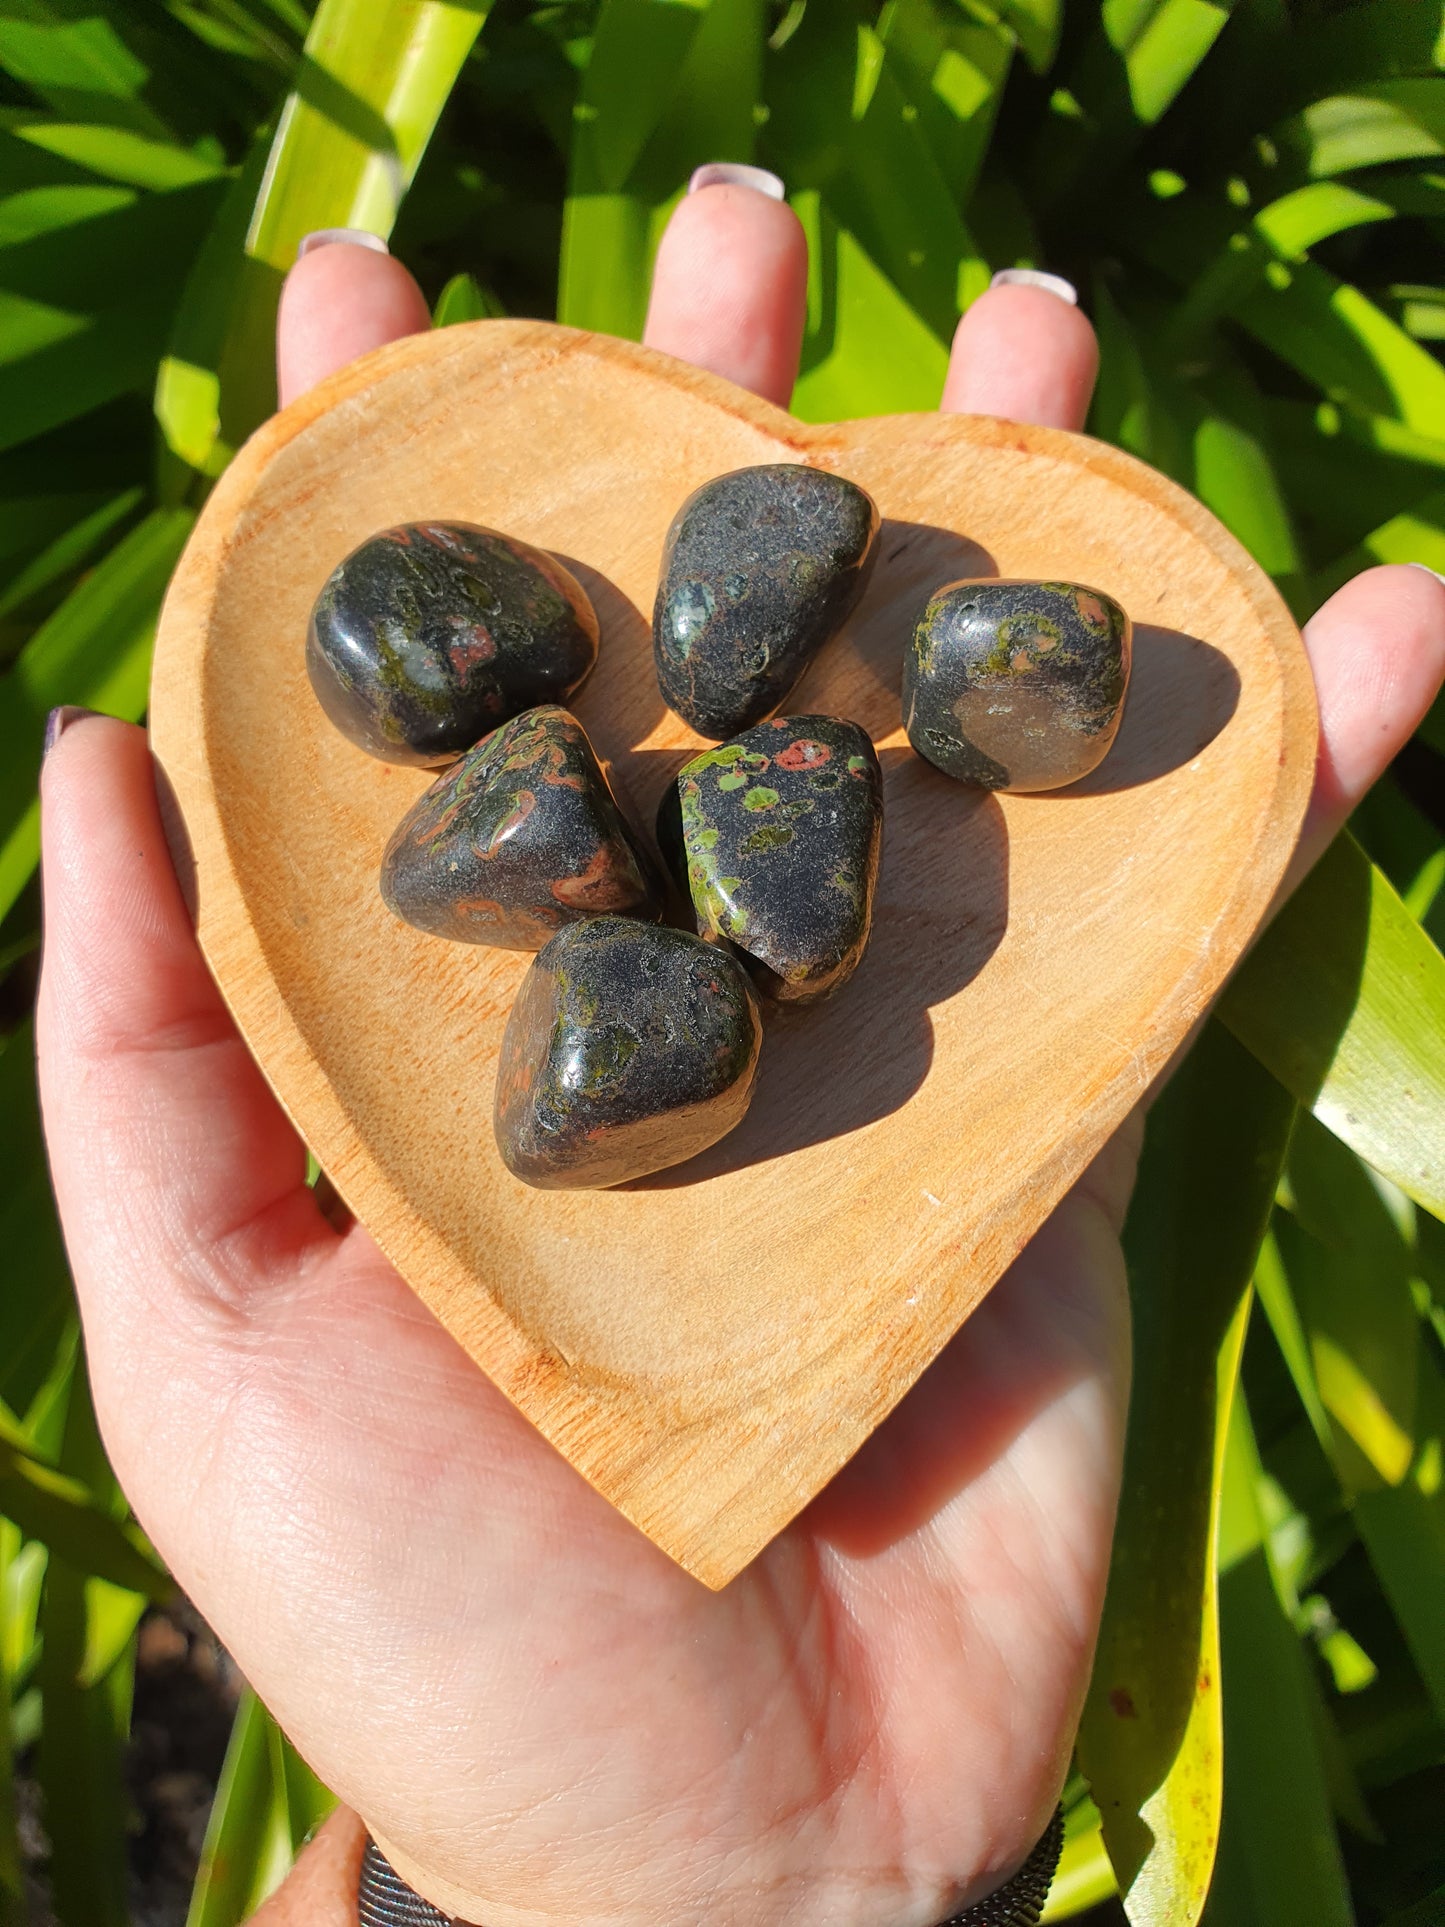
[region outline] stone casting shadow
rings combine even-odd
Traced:
[[[784,712],[828,708],[825,699],[831,663],[839,656],[850,657],[867,671],[872,686],[856,719],[868,726],[877,739],[897,728],[904,652],[928,600],[941,586],[960,579],[997,576],[998,570],[990,553],[966,537],[934,525],[887,519],[880,524],[878,560],[861,604],[838,637],[820,655],[786,705]]]
[[[592,602],[599,624],[598,664],[567,706],[579,716],[600,756],[618,757],[650,734],[666,714],[653,665],[650,609],[644,612],[600,571],[563,552],[554,551],[557,560],[575,576]]]
[[[1152,781],[1192,761],[1221,733],[1236,712],[1242,685],[1231,660],[1210,644],[1178,631],[1142,625],[1135,629],[1132,672],[1119,733],[1106,759],[1086,778],[1051,795],[1060,802],[1119,791]]]
[[[905,749],[882,751],[885,803],[884,851],[870,947],[854,978],[838,996],[812,1008],[765,1006],[766,1036],[755,1098],[745,1121],[723,1141],[686,1163],[633,1182],[632,1189],[660,1189],[689,1184],[854,1132],[898,1110],[921,1087],[933,1057],[932,1006],[952,998],[979,974],[1002,940],[1008,921],[1007,837],[1002,809],[991,795],[956,784]]]

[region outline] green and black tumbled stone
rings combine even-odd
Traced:
[[[314,691],[329,718],[354,744],[387,762],[434,767],[447,763],[507,719],[536,704],[566,701],[597,659],[598,624],[589,599],[572,575],[550,555],[498,532],[452,521],[392,527],[360,545],[331,573],[314,606],[307,638],[307,666]]]
[[[668,532],[654,617],[654,657],[664,700],[701,735],[724,739],[766,718],[784,700],[816,652],[839,628],[861,597],[876,554],[879,514],[869,494],[843,477],[803,465],[779,464],[737,470],[703,485],[684,502]]]
[[[867,947],[882,837],[882,783],[878,760],[866,731],[850,722],[818,714],[774,719],[698,756],[682,769],[676,783],[688,885],[701,935],[734,948],[762,990],[778,1001],[805,1002],[828,996],[850,977]]]
[[[380,889],[388,906],[408,923],[439,937],[511,948],[540,949],[564,924],[608,912],[656,919],[662,911],[659,879],[631,833],[580,723],[565,708],[544,706],[524,712],[486,737],[432,784],[397,827],[383,858]]]
[[[982,580],[953,583],[933,594],[904,656],[903,723],[914,749],[952,777],[990,789],[1030,792],[1064,787],[1090,773],[1108,753],[1119,724],[1130,673],[1132,624],[1120,605],[1102,592],[1063,581]]]
[[[524,979],[504,1032],[496,1088],[494,1126],[501,1157],[515,1176],[539,1188],[601,1188],[625,1182],[691,1158],[734,1128],[746,1113],[752,1094],[762,1034],[758,1002],[746,975],[728,954],[685,932],[617,917],[602,917],[567,926],[538,953]]]

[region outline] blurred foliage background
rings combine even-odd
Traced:
[[[782,174],[813,248],[807,340],[795,408],[812,419],[933,406],[957,315],[1002,265],[1041,264],[1074,278],[1102,336],[1103,370],[1090,426],[1191,487],[1256,555],[1299,616],[1370,560],[1445,561],[1445,0],[559,0],[465,0],[44,0],[0,0],[0,1575],[0,1921],[108,1927],[148,1913],[132,1732],[138,1640],[171,1590],[111,1477],[95,1428],[37,1122],[29,1018],[39,937],[35,784],[44,714],[60,701],[141,717],[159,597],[211,480],[272,404],[271,334],[279,282],[306,230],[360,224],[388,236],[434,299],[439,326],[507,312],[638,334],[652,248],[693,166],[751,158]],[[1069,1840],[1050,1915],[1222,1927],[1422,1927],[1445,1920],[1445,975],[1437,945],[1445,918],[1445,716],[1437,712],[1256,951],[1154,1114],[1128,1237],[1138,1356],[1125,1497],[1098,1663],[1068,1793]],[[189,1927],[231,1927],[275,1884],[328,1799],[251,1696],[241,1695],[190,1905]]]

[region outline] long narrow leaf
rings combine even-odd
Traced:
[[[169,445],[194,471],[213,476],[275,403],[271,345],[281,282],[305,233],[327,227],[359,227],[386,238],[463,63],[486,17],[491,0],[321,0],[273,139],[260,143],[223,209],[189,285],[157,391],[157,413]]]
[[[129,1643],[103,1678],[87,1672],[91,1614],[106,1586],[52,1552],[48,1561],[40,1622],[41,1642],[38,1675],[43,1711],[39,1766],[46,1829],[52,1844],[51,1876],[55,1911],[63,1927],[127,1927],[127,1820],[122,1750],[129,1729],[134,1649]],[[106,1480],[119,1502],[97,1433],[84,1374],[78,1371],[72,1380],[60,1456],[62,1469],[99,1489]]]
[[[1328,1129],[1435,1215],[1445,1215],[1445,960],[1353,839],[1342,834],[1275,919],[1224,993],[1218,1013],[1233,1032]]]
[[[1256,1493],[1262,1469],[1243,1398],[1239,1398],[1231,1415],[1225,1463],[1219,1545],[1221,1649],[1224,1682],[1225,1798],[1218,1867],[1205,1919],[1229,1927],[1349,1927],[1354,1917],[1329,1801],[1326,1771],[1315,1737],[1313,1689],[1296,1636],[1278,1595]]]
[[[1151,1114],[1139,1180],[1125,1233],[1135,1325],[1135,1376],[1120,1514],[1103,1624],[1079,1740],[1079,1756],[1103,1819],[1104,1835],[1133,1927],[1193,1927],[1207,1894],[1218,1835],[1221,1795],[1221,1718],[1214,1557],[1226,1430],[1247,1313],[1249,1282],[1284,1154],[1293,1108],[1284,1093],[1218,1025],[1210,1024]]]
[[[151,650],[161,597],[194,518],[184,510],[157,510],[130,532],[80,584],[33,637],[0,688],[0,915],[8,909],[33,871],[38,857],[38,806],[35,799],[44,718],[51,707],[64,701],[135,719],[144,712]]]
[[[256,1696],[247,1688],[238,1709],[207,1827],[186,1927],[240,1927],[283,1879],[303,1838],[334,1802],[292,1751]]]
[[[168,1597],[173,1589],[167,1576],[148,1554],[139,1535],[123,1527],[97,1506],[83,1484],[36,1460],[0,1436],[0,1511],[25,1533],[67,1559],[74,1568],[159,1600]]]

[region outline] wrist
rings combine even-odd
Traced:
[[[405,1855],[397,1854],[398,1867],[376,1842],[370,1841],[356,1816],[343,1810],[335,1814],[303,1854],[282,1888],[254,1918],[253,1927],[358,1927],[462,1927],[465,1921],[491,1920],[491,1912],[428,1879],[426,1889],[441,1906],[423,1898],[414,1883],[404,1877]],[[926,1927],[1033,1927],[1042,1911],[1064,1840],[1062,1809],[1056,1809],[1044,1833],[1020,1865],[981,1898],[941,1915],[930,1913]],[[833,1920],[839,1917],[819,1907],[817,1894],[812,1895],[811,1921]],[[724,1919],[727,1901],[721,1898],[714,1918]]]

